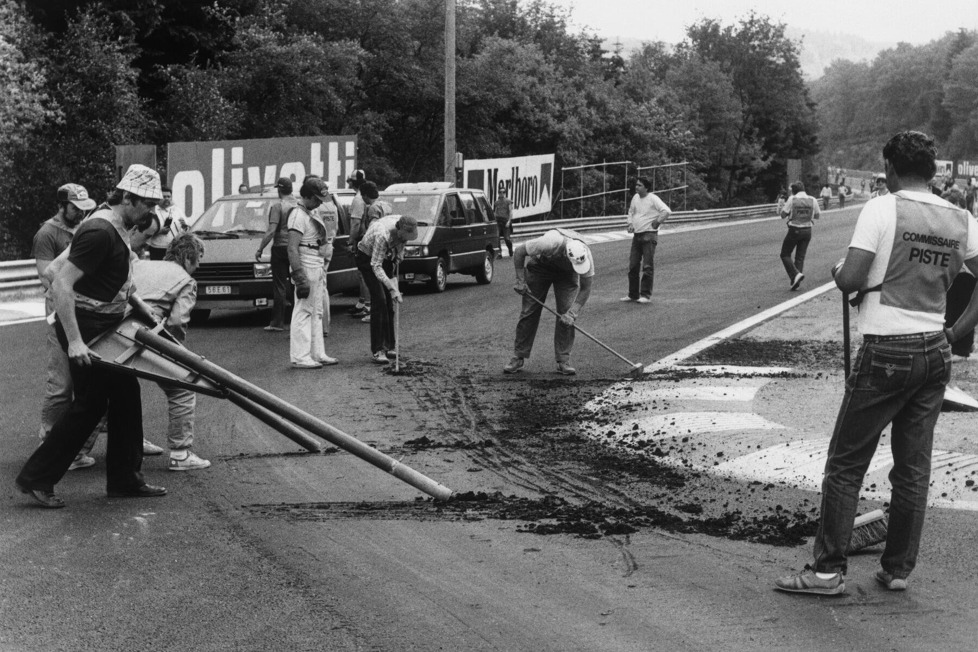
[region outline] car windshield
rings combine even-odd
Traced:
[[[426,194],[409,195],[380,193],[380,198],[390,203],[393,210],[393,214],[410,216],[415,217],[418,222],[419,226],[429,226],[437,223],[437,211],[439,207],[440,195],[436,194],[424,195]]]
[[[193,225],[192,230],[202,236],[220,237],[221,235],[234,237],[244,235],[260,235],[266,232],[268,225],[268,216],[273,199],[253,199],[231,199],[219,201],[209,207]]]

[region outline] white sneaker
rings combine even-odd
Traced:
[[[168,469],[171,471],[184,471],[204,469],[211,465],[210,461],[202,459],[190,450],[184,450],[182,451],[171,451],[169,457]]]
[[[164,449],[156,445],[144,438],[143,443],[143,455],[159,455],[163,453]]]
[[[322,357],[315,360],[325,366],[335,365],[339,363],[338,359],[326,355]]]
[[[651,299],[647,297],[641,297],[635,301],[638,303],[641,304],[647,304],[651,302]]]
[[[79,453],[71,464],[68,469],[69,471],[78,469],[87,468],[93,466],[96,462],[94,458],[83,453]]]

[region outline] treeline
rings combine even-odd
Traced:
[[[81,183],[100,199],[114,182],[114,145],[326,134],[358,134],[360,165],[381,184],[443,178],[444,0],[415,0],[0,0],[0,191],[0,253],[5,258],[26,257],[36,226],[54,212],[55,187],[67,181]],[[457,12],[457,147],[468,159],[555,153],[559,167],[628,159],[647,166],[688,161],[688,208],[771,201],[783,181],[784,159],[811,156],[817,151],[815,105],[801,76],[797,45],[785,37],[785,26],[753,13],[733,26],[706,19],[689,27],[685,41],[675,48],[652,42],[630,57],[603,50],[596,34],[570,31],[568,14],[542,0],[459,0]],[[624,186],[622,169],[587,173],[574,194]]]
[[[961,30],[925,45],[915,46],[904,43],[882,52],[871,62],[835,61],[820,79],[812,84],[812,97],[818,103],[821,128],[819,133],[823,148],[820,158],[824,164],[852,168],[882,170],[881,148],[889,137],[902,129],[917,129],[934,136],[938,145],[939,156],[944,159],[978,159],[978,32]]]

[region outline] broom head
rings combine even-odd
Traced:
[[[851,539],[847,551],[847,555],[886,541],[888,521],[885,513],[881,510],[877,509],[855,518]]]

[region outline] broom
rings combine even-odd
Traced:
[[[855,519],[851,538],[846,551],[847,555],[886,541],[888,523],[886,514],[882,510],[878,509],[859,516]]]

